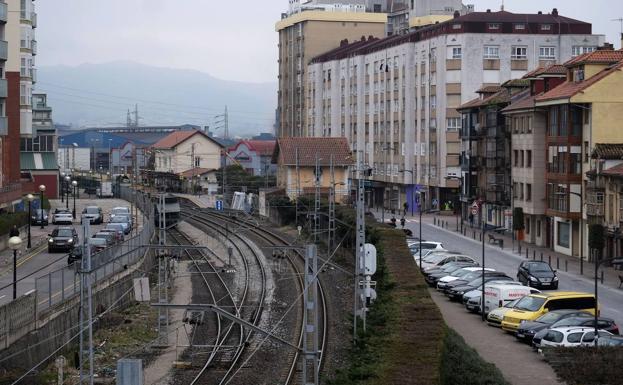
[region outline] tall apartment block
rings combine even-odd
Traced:
[[[413,206],[417,191],[424,194],[426,207],[439,207],[447,201],[456,202],[464,175],[461,168],[462,145],[460,135],[461,117],[456,108],[476,97],[476,91],[484,86],[499,85],[509,80],[523,77],[530,69],[566,61],[574,55],[601,45],[605,37],[592,34],[591,24],[561,16],[555,8],[551,13],[518,14],[502,11],[471,12],[461,16],[461,11],[455,10],[451,19],[416,29],[409,33],[381,39],[367,38],[343,43],[338,47],[313,59],[307,69],[303,104],[307,106],[302,129],[311,136],[346,136],[358,158],[374,168],[371,179],[367,184],[370,192],[367,203],[392,209],[401,208],[404,201]]]
[[[289,12],[282,14],[282,19],[276,25],[279,38],[278,48],[279,52],[279,75],[277,137],[308,136],[305,125],[306,118],[305,95],[305,86],[307,82],[307,65],[312,58],[338,46],[342,39],[357,40],[364,36],[382,37],[385,33],[387,14],[366,12],[365,1],[349,1],[349,5],[334,1],[325,1],[323,5],[314,1],[303,4],[298,1],[291,0]]]

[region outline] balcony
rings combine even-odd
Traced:
[[[6,61],[8,58],[8,42],[3,40],[0,40],[0,60],[2,60]]]
[[[6,23],[7,21],[8,10],[7,9],[7,4],[3,2],[0,2],[0,22],[2,23]]]
[[[0,98],[7,98],[8,94],[7,80],[5,79],[0,79]]]
[[[37,13],[33,12],[32,11],[31,18],[32,28],[36,28],[37,26]]]
[[[36,40],[32,40],[31,43],[31,51],[32,55],[36,55],[37,53],[37,42]]]
[[[6,117],[0,117],[0,136],[4,136],[8,135],[8,118]]]

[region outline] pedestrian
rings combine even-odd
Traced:
[[[409,204],[406,202],[405,201],[403,205],[404,213],[403,211],[403,216],[406,216],[407,214],[407,212],[409,208]]]
[[[18,229],[16,225],[13,225],[13,226],[10,231],[10,237],[19,237],[20,235],[19,229]]]
[[[470,213],[469,216],[470,227],[473,228],[474,220],[474,215]]]
[[[404,217],[405,216],[403,216],[400,221],[400,222],[403,230],[405,227],[405,225],[406,221]]]
[[[396,219],[393,215],[391,219],[392,220],[390,220],[393,227],[396,227]]]

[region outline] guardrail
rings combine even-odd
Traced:
[[[149,197],[144,194],[133,192],[122,187],[120,197],[136,205],[143,214],[143,226],[136,236],[101,251],[92,256],[92,269],[90,275],[92,285],[96,285],[100,282],[109,278],[125,270],[130,266],[141,260],[145,252],[141,246],[149,244],[155,228],[153,217],[153,206]],[[63,267],[43,275],[35,279],[35,287],[37,310],[40,311],[49,308],[65,301],[80,293],[79,262],[72,265]]]

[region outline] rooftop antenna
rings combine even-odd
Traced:
[[[502,11],[504,11],[504,0],[502,0],[501,6],[500,9]]]
[[[621,18],[613,19],[610,21],[616,21],[620,22],[621,26],[621,34],[623,34],[623,17],[619,17]]]

